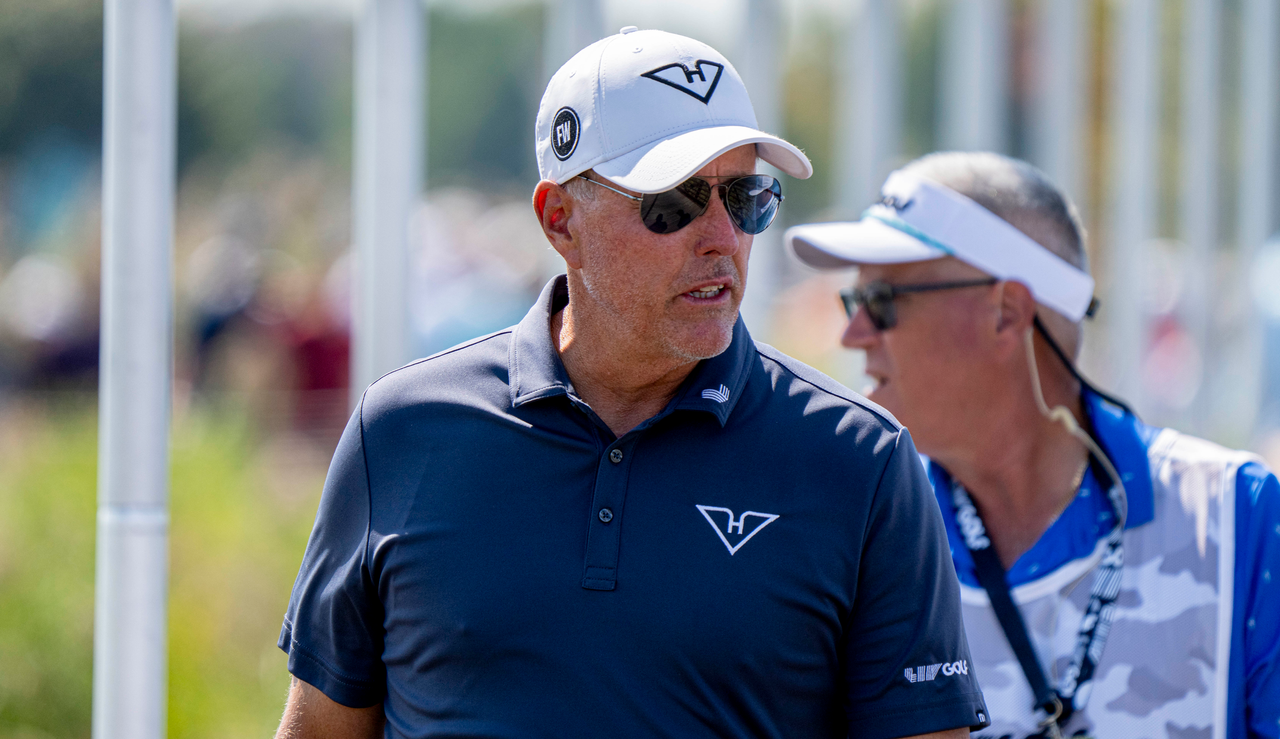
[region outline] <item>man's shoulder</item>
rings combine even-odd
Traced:
[[[802,411],[795,420],[802,423],[808,421],[825,425],[822,414],[813,412],[824,408],[842,413],[840,425],[854,424],[868,430],[878,430],[895,436],[904,428],[888,411],[818,370],[762,342],[754,343],[764,371],[771,381],[773,387],[772,400],[787,403]]]
[[[1271,474],[1262,458],[1251,452],[1233,449],[1209,440],[1168,428],[1143,426],[1140,432],[1146,446],[1153,479],[1163,477],[1161,470],[1172,465],[1181,470],[1196,468],[1210,468],[1223,469],[1232,474],[1239,474],[1246,471],[1251,475],[1267,476]],[[1192,475],[1197,479],[1203,477],[1203,472]]]
[[[509,379],[509,352],[512,328],[503,330],[473,339],[390,371],[376,380],[366,389],[361,401],[361,413],[365,423],[384,415],[446,403],[468,404],[492,396],[503,396],[507,390]]]

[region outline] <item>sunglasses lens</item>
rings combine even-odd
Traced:
[[[846,309],[852,319],[853,311],[848,306],[861,306],[865,311],[874,328],[879,331],[884,331],[893,327],[896,323],[892,289],[884,283],[872,282],[861,288],[854,288],[850,293],[850,297],[846,302]]]
[[[646,227],[652,232],[661,234],[675,232],[685,227],[705,211],[711,196],[711,187],[706,181],[692,177],[671,190],[643,196],[641,204],[641,217]]]
[[[771,223],[776,216],[781,199],[781,185],[775,178],[763,175],[754,175],[735,180],[727,189],[724,198],[727,211],[733,220],[744,233],[755,235],[764,231]]]

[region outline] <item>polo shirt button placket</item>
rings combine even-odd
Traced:
[[[616,588],[617,570],[624,502],[632,460],[620,446],[611,447],[599,458],[589,523],[587,547],[582,586],[590,590],[612,591]]]

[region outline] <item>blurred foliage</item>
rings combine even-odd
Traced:
[[[941,37],[946,8],[937,3],[922,3],[916,5],[913,12],[905,14],[903,24],[905,56],[903,60],[904,98],[902,142],[904,162],[936,149],[936,129],[939,116],[938,95]]]
[[[73,405],[15,409],[0,420],[0,605],[0,736],[29,737],[89,737],[92,659],[96,446],[96,422],[91,407]]]
[[[177,415],[172,442],[169,737],[197,739],[270,736],[279,720],[288,683],[284,656],[274,645],[318,500],[328,449],[316,449],[301,441],[259,439],[235,404],[219,409],[205,407]],[[91,396],[15,403],[0,418],[0,604],[0,737],[71,739],[90,736],[97,416]]]
[[[224,167],[247,160],[257,148],[282,146],[325,157],[332,162],[349,168],[352,128],[352,30],[349,23],[321,17],[287,16],[270,18],[250,25],[223,26],[185,23],[180,24],[178,80],[178,153],[180,173],[189,163],[206,158]]]
[[[82,142],[96,147],[100,142],[102,129],[103,3],[89,0],[8,0],[0,3],[0,159],[9,157],[33,138],[52,129],[60,129]]]
[[[180,19],[178,51],[178,160],[180,173],[203,159],[226,169],[251,157],[258,147],[281,147],[320,156],[349,172],[352,145],[353,31],[351,22],[324,16],[284,15],[246,24],[219,24],[206,18]],[[533,124],[542,87],[542,5],[513,5],[483,13],[452,7],[432,7],[429,20],[428,160],[431,186],[455,184],[531,188],[537,177],[532,148]],[[17,156],[35,139],[52,130],[63,131],[77,143],[96,150],[102,143],[103,4],[96,0],[8,0],[0,4],[0,161]]]
[[[494,188],[514,187],[526,198],[538,179],[533,147],[535,118],[543,89],[542,48],[543,6],[528,3],[480,13],[442,7],[432,9],[429,20],[428,186],[465,185],[493,194]]]
[[[805,28],[806,43],[794,47],[787,62],[781,84],[782,90],[783,137],[802,149],[815,164],[813,176],[806,180],[787,178],[783,185],[787,200],[782,212],[789,223],[800,223],[810,219],[829,204],[829,196],[835,177],[830,164],[835,157],[833,122],[836,78],[831,60],[836,56],[839,27],[824,19],[812,19],[812,25]]]

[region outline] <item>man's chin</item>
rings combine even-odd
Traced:
[[[678,337],[672,335],[670,345],[674,354],[695,361],[712,358],[723,353],[732,343],[734,322],[726,324],[720,324],[713,326],[701,326]]]

